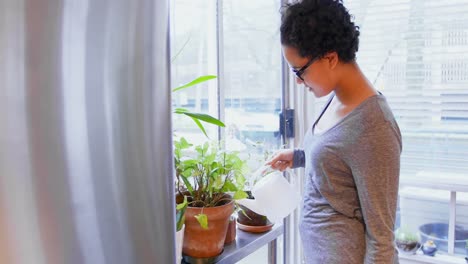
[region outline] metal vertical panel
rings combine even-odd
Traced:
[[[82,0],[1,0],[0,6],[0,173],[0,263],[94,264],[103,263],[175,263],[175,256],[172,146],[171,137],[171,100],[169,84],[168,1],[137,0],[133,1],[115,0],[90,1]]]
[[[283,56],[282,58],[281,65],[281,72],[282,100],[282,113],[286,113],[286,110],[291,109],[291,100],[290,96],[291,92],[290,79],[290,70],[288,65]],[[292,228],[291,223],[291,214],[283,220],[284,231],[283,232],[283,237],[284,241],[283,246],[283,260],[284,264],[288,264],[291,263],[291,253],[292,247],[291,245],[293,241],[292,231],[297,230],[297,227]],[[287,148],[294,146],[292,140],[286,136],[285,132],[282,137],[282,141],[283,145]],[[284,6],[291,1],[285,0],[280,0],[281,6]],[[289,174],[286,173],[284,174],[288,181],[291,181]],[[284,131],[286,131],[286,127],[283,127]],[[286,125],[286,122],[283,124]]]
[[[218,117],[221,121],[225,122],[225,90],[224,86],[225,78],[225,66],[224,53],[224,27],[223,4],[223,0],[217,0],[216,3],[217,7],[216,16],[216,20],[217,32],[216,36],[217,42],[217,78],[218,110]],[[218,140],[222,141],[225,137],[224,130],[222,127],[218,127]]]

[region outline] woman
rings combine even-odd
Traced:
[[[317,97],[329,96],[328,102],[305,136],[304,149],[284,150],[276,153],[268,163],[275,169],[283,170],[287,168],[305,167],[306,179],[300,229],[306,264],[360,263],[398,263],[398,254],[394,244],[394,228],[397,202],[400,160],[402,145],[400,131],[384,96],[375,90],[371,83],[366,79],[355,60],[358,47],[359,30],[351,20],[350,15],[340,0],[305,0],[285,7],[282,12],[281,39],[284,57],[297,77],[297,83],[302,84]]]

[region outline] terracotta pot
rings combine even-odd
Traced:
[[[185,229],[183,249],[183,254],[193,257],[200,258],[214,257],[222,253],[229,223],[230,217],[234,209],[234,202],[230,201],[229,203],[221,206],[203,208],[193,207],[187,207],[185,214]],[[208,216],[208,229],[203,229],[200,225],[195,216],[202,213]]]
[[[224,243],[225,245],[228,244],[232,243],[236,238],[236,232],[237,222],[235,217],[231,216],[229,222],[228,228],[226,236]]]

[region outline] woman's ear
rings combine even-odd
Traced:
[[[326,59],[328,63],[329,69],[333,70],[338,65],[339,59],[338,54],[335,52],[329,52],[323,57]]]

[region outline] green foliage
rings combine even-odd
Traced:
[[[198,190],[194,189],[190,182],[189,175],[191,168],[196,168],[198,163],[196,159],[183,160],[183,155],[182,151],[186,150],[192,146],[183,137],[181,140],[174,142],[175,148],[175,154],[176,174],[178,182],[182,181],[187,190],[192,196],[196,191],[198,194]],[[222,127],[226,127],[223,122],[209,115],[201,113],[195,113],[183,108],[176,108],[173,113],[184,115],[190,117],[195,123],[206,137],[208,136],[204,127],[201,121]],[[185,211],[188,205],[187,196],[183,195],[184,199],[183,203],[177,205],[176,211],[177,231],[180,231],[185,221]],[[188,83],[173,89],[173,92],[192,87],[204,82],[217,78],[215,75],[207,75],[205,76],[201,76]],[[203,228],[208,228],[207,216],[203,214],[199,214],[197,219]],[[189,37],[187,40],[171,61],[174,62],[175,60],[184,49],[191,39]],[[220,180],[217,180],[214,186],[216,188],[223,187]],[[227,188],[233,189],[235,186],[230,183],[227,183]],[[180,185],[178,185],[179,193],[182,195]]]
[[[185,195],[183,203],[178,204],[176,208],[176,223],[177,231],[180,231],[185,221],[185,212],[188,205],[187,197]]]
[[[413,232],[410,231],[405,228],[399,228],[399,229],[395,231],[395,239],[398,241],[408,243],[415,242],[419,242],[419,237],[417,233]]]
[[[208,229],[208,219],[206,214],[199,214],[195,216],[195,217],[199,223],[200,225],[203,229]]]
[[[180,90],[185,89],[189,87],[194,86],[203,82],[205,82],[209,80],[217,78],[216,76],[212,75],[207,75],[205,76],[201,76],[195,79],[188,83],[173,89],[172,91],[175,92]]]
[[[224,204],[232,199],[241,199],[247,196],[243,191],[245,180],[244,174],[248,171],[247,162],[241,159],[238,152],[231,152],[220,149],[218,144],[211,144],[207,143],[196,146],[191,145],[184,137],[174,141],[174,157],[176,172],[176,181],[177,190],[180,195],[187,195],[189,206],[194,207],[212,207]],[[226,196],[227,193],[233,194],[231,198]]]
[[[237,190],[239,191],[235,191],[237,192],[235,193],[233,198],[236,200],[248,198],[248,196],[246,192],[245,191]]]

